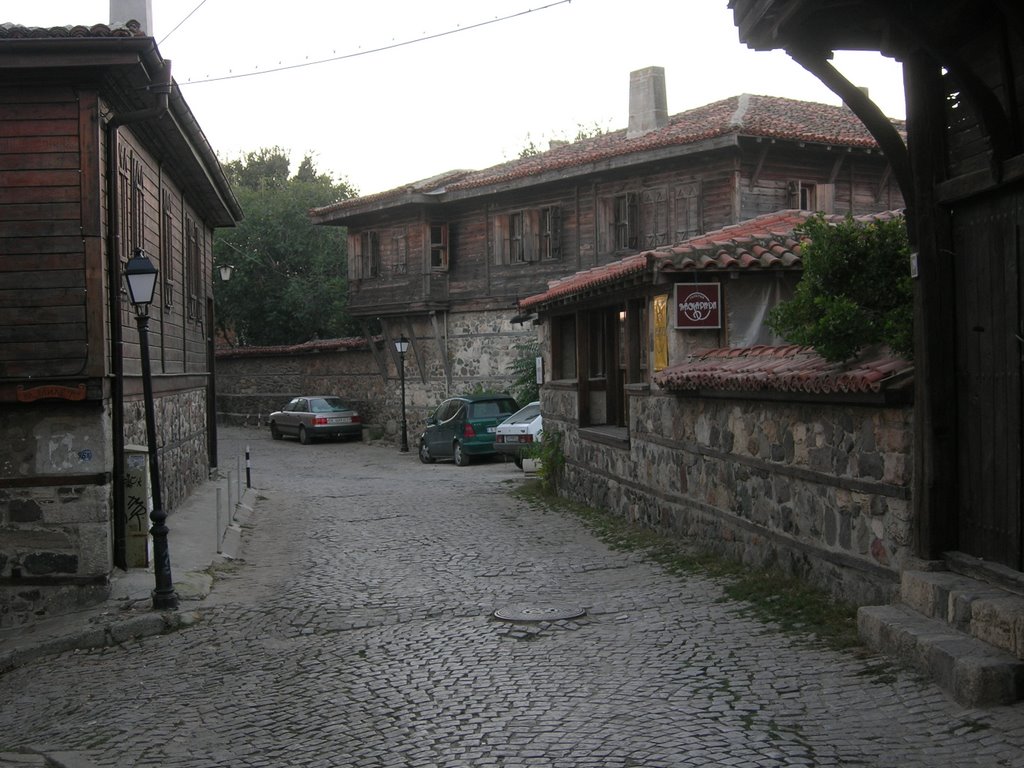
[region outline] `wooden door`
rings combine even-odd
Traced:
[[[958,547],[962,552],[1020,570],[1022,566],[1021,479],[1022,470],[1021,363],[1024,358],[1024,326],[1021,314],[1020,226],[1023,196],[1003,195],[956,205],[953,212],[954,264],[956,291],[956,327],[959,519],[958,524]]]

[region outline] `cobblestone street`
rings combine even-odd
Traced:
[[[920,766],[1024,766],[1024,708],[963,709],[911,671],[878,672],[881,660],[820,649],[751,619],[709,579],[670,575],[638,554],[610,550],[572,517],[510,496],[524,478],[512,463],[487,462],[460,469],[447,461],[428,466],[388,445],[274,442],[267,431],[221,428],[221,460],[251,445],[253,483],[260,490],[240,560],[221,569],[196,626],[123,646],[70,653],[25,665],[0,676],[0,751],[42,746],[76,753],[98,766],[540,766],[623,768],[630,766]],[[501,621],[491,614],[504,608],[584,607],[586,616],[542,624]]]

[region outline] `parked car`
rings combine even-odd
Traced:
[[[518,409],[517,403],[509,394],[492,395],[471,395],[452,397],[442,402],[430,417],[426,428],[419,438],[419,458],[424,463],[432,463],[437,459],[452,458],[457,466],[465,466],[475,457],[495,454],[494,439],[497,425]]]
[[[361,440],[362,434],[362,419],[359,413],[340,398],[332,396],[301,396],[293,399],[279,411],[270,414],[269,423],[271,434],[274,440],[287,436],[297,437],[300,443],[307,444],[318,438]]]
[[[494,447],[497,452],[513,456],[516,466],[522,468],[524,451],[540,440],[542,429],[542,419],[539,401],[534,401],[521,409],[498,425],[495,434]]]

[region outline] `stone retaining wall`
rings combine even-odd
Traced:
[[[912,481],[912,408],[687,397],[660,391],[630,395],[630,425],[619,446],[611,445],[601,434],[575,427],[576,395],[574,386],[545,385],[542,396],[545,430],[562,430],[567,463],[560,492],[578,502],[609,510],[640,524],[694,538],[710,548],[755,566],[773,565],[825,588],[839,598],[861,604],[890,601],[895,592],[900,564],[913,556]]]

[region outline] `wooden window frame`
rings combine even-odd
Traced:
[[[187,281],[187,315],[190,320],[200,321],[202,317],[201,297],[202,283],[202,255],[198,223],[191,215],[186,214],[184,222],[184,231],[183,235]]]
[[[447,271],[450,266],[449,237],[449,224],[441,222],[431,222],[428,226],[428,248],[429,266],[431,271]]]
[[[362,268],[362,276],[365,278],[377,278],[381,276],[381,261],[380,238],[379,233],[374,230],[368,230],[360,233],[361,242],[360,257],[363,261]]]

